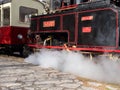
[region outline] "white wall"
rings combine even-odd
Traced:
[[[20,22],[19,17],[19,8],[20,6],[24,6],[32,8],[37,8],[39,13],[37,14],[41,14],[44,10],[43,7],[40,3],[33,0],[12,0],[11,9],[11,20],[12,18],[11,26],[18,26],[29,27],[29,24],[28,23]]]

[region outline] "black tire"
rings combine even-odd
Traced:
[[[20,51],[21,56],[25,58],[29,56],[29,55],[33,53],[33,50],[29,47],[25,45],[25,47],[24,45],[22,51]]]

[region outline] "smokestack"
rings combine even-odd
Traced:
[[[53,0],[50,0],[50,10],[53,10]]]
[[[50,9],[53,11],[60,8],[61,4],[61,1],[63,0],[50,0]]]

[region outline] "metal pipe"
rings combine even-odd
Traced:
[[[46,42],[52,39],[50,36],[49,38],[45,39],[43,45],[44,46],[46,46]],[[50,44],[51,46],[51,43]]]

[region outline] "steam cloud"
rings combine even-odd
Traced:
[[[92,59],[94,60],[91,60],[88,58],[84,56],[78,52],[74,52],[70,51],[70,52],[64,50],[60,51],[54,50],[45,49],[41,49],[40,52],[38,52],[29,56],[29,57],[24,60],[27,62],[32,63],[38,65],[39,65],[44,68],[48,68],[51,67],[58,70],[65,72],[69,72],[79,76],[87,78],[104,82],[115,83],[120,84],[120,61],[116,61],[110,60],[108,58],[101,56],[99,56],[95,58]]]

